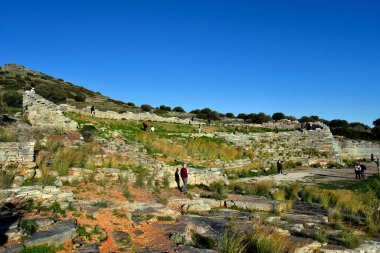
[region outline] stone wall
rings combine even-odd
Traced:
[[[371,153],[375,157],[380,158],[380,143],[376,142],[365,141],[359,140],[360,141],[337,137],[335,138],[339,145],[339,146],[341,150],[341,157],[345,159],[370,159]]]
[[[189,124],[190,119],[181,119],[177,117],[164,117],[154,114],[148,112],[142,113],[136,113],[130,112],[120,113],[112,111],[102,111],[96,110],[95,115],[96,117],[121,120],[122,119],[128,120],[143,121],[149,121],[165,122],[172,123]],[[65,112],[74,112],[79,114],[88,115],[90,116],[90,108],[77,109],[75,106],[66,105],[66,104],[61,106],[63,107]],[[191,124],[204,124],[204,122],[195,122],[195,121]]]
[[[24,163],[33,162],[34,160],[34,148],[35,142],[0,142],[0,164],[9,163]]]
[[[72,191],[69,189],[60,189],[55,186],[24,186],[10,189],[0,190],[0,207],[6,203],[14,203],[16,207],[18,203],[25,203],[26,201],[31,199],[35,201],[35,203],[39,203],[43,206],[47,206],[51,205],[55,202],[59,203],[62,208],[66,208],[70,203],[74,201],[74,197]]]
[[[26,118],[33,126],[37,126],[56,129],[66,131],[77,131],[78,125],[76,122],[72,121],[64,115],[63,108],[45,99],[41,96],[37,94],[33,91],[25,91],[23,98],[23,111]]]
[[[340,148],[333,136],[328,126],[318,123],[324,128],[318,128],[315,130],[311,130],[279,132],[249,133],[250,134],[238,133],[234,134],[230,133],[216,133],[217,136],[223,138],[228,142],[248,150],[253,150],[255,153],[255,159],[267,163],[272,163],[279,159],[289,161],[299,162],[306,165],[317,163],[332,162],[340,162]],[[230,167],[228,163],[226,167]]]

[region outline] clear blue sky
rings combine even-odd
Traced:
[[[373,120],[380,117],[380,0],[367,1],[301,0],[297,1],[271,0],[251,1],[197,0],[165,0],[105,1],[92,0],[10,1],[0,0],[0,65],[14,62],[102,93],[115,99],[134,102],[138,105],[146,103],[156,106],[163,104],[173,107],[179,105],[187,110],[208,107],[224,113],[229,112],[237,113],[264,112],[270,114],[278,111],[298,117],[305,115],[316,115],[328,119],[341,118],[350,121],[358,121],[371,125]]]

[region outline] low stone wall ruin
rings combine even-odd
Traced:
[[[35,142],[0,142],[0,164],[11,163],[26,163],[33,162],[34,160],[34,148]]]
[[[371,154],[373,154],[375,158],[380,158],[380,143],[376,142],[367,141],[359,140],[360,141],[350,139],[340,138],[337,137],[336,139],[338,143],[341,150],[341,157],[344,159],[370,159]]]
[[[65,116],[62,107],[57,105],[52,102],[45,99],[41,96],[37,94],[33,91],[25,91],[23,98],[23,112],[27,120],[34,126],[50,128],[66,131],[76,131],[79,125]]]

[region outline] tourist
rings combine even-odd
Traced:
[[[175,179],[177,186],[178,190],[181,190],[180,185],[180,181],[179,170],[177,167],[175,174]]]
[[[375,162],[377,166],[378,173],[380,173],[380,169],[379,164],[380,166],[379,159],[378,157],[376,161],[377,162]]]
[[[208,118],[208,125],[211,125],[211,118]]]
[[[201,134],[202,132],[201,124],[199,124],[198,129],[198,133]]]
[[[374,156],[375,155],[371,154],[371,159],[370,157],[372,163],[373,161],[374,163]]]
[[[154,133],[155,129],[153,125],[150,129],[150,132],[153,133]]]
[[[366,169],[367,169],[365,165],[362,163],[360,163],[360,168],[361,168],[360,172],[361,176],[361,179],[365,179],[365,174],[364,174]]]
[[[283,174],[283,163],[282,165],[283,161],[278,160],[277,163],[277,173],[279,174]]]
[[[143,130],[146,131],[147,131],[148,124],[149,123],[144,121],[143,124]]]
[[[361,178],[361,168],[359,164],[356,164],[354,168],[355,176],[355,178],[360,180]]]
[[[187,165],[185,164],[183,164],[183,168],[182,166],[180,173],[183,183],[182,192],[184,193],[186,192],[187,180],[188,180]]]
[[[90,109],[91,116],[95,116],[95,107],[93,104]]]

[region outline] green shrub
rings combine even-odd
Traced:
[[[86,100],[86,96],[83,94],[78,94],[74,96],[74,100],[78,102],[85,102]]]
[[[217,242],[213,239],[204,235],[198,234],[199,233],[195,233],[192,235],[192,239],[195,245],[200,248],[212,249],[216,248],[217,244]]]
[[[184,113],[185,111],[182,107],[178,106],[176,107],[175,108],[174,106],[173,111],[178,112]]]
[[[341,241],[342,246],[352,249],[358,247],[360,244],[360,240],[359,236],[353,233],[351,232],[353,231],[346,231],[344,230],[339,233],[338,237]]]
[[[152,111],[153,107],[149,105],[145,104],[142,104],[140,107],[142,111],[147,112],[148,112]]]
[[[21,107],[23,99],[22,94],[18,92],[13,90],[8,90],[10,91],[5,91],[3,95],[2,100],[7,106],[14,107]]]
[[[91,205],[95,207],[103,208],[107,208],[109,205],[108,201],[104,200],[100,200],[100,201],[95,202],[92,204]]]
[[[35,233],[38,229],[38,224],[33,220],[21,220],[19,223],[19,227],[23,229],[23,230],[27,235],[31,235]]]
[[[15,175],[9,172],[5,171],[0,171],[0,189],[6,189],[11,187],[13,182],[14,178]]]
[[[54,253],[61,249],[61,247],[57,247],[53,245],[50,245],[45,244],[41,245],[27,247],[25,247],[19,252],[22,253]]]
[[[124,186],[123,195],[125,198],[129,198],[133,197],[133,196],[129,189],[128,185],[126,185]]]
[[[234,231],[230,229],[226,229],[220,237],[218,241],[218,249],[223,253],[242,253],[247,252],[246,249],[245,237],[238,234]]]
[[[228,189],[222,181],[217,181],[219,182],[214,182],[210,184],[209,188],[213,193],[213,198],[217,200],[219,200],[226,199],[228,195],[227,196],[227,191]]]

